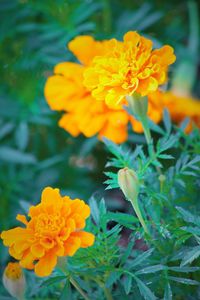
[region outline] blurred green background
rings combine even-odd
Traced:
[[[30,204],[36,204],[39,200],[42,189],[47,186],[59,187],[65,193],[72,197],[79,197],[87,201],[90,196],[104,193],[103,182],[105,178],[103,173],[106,160],[106,153],[104,145],[95,138],[86,139],[82,136],[75,139],[57,125],[59,113],[50,111],[45,101],[43,93],[45,80],[52,72],[54,65],[59,62],[76,59],[67,49],[67,44],[74,36],[82,34],[90,34],[99,39],[114,37],[121,38],[127,30],[136,30],[152,38],[157,46],[167,43],[173,46],[178,58],[176,63],[171,69],[173,73],[178,63],[182,60],[198,60],[187,47],[189,39],[195,43],[191,33],[197,29],[195,24],[189,21],[188,1],[174,0],[165,1],[103,0],[48,0],[44,1],[18,0],[0,0],[0,9],[1,28],[0,33],[1,86],[0,97],[0,199],[1,203],[0,214],[0,231],[7,229],[17,224],[15,217],[17,213],[26,211]],[[0,245],[0,259],[1,271],[7,260],[7,250]],[[197,83],[197,76],[193,90],[196,96],[200,95],[200,88]],[[133,134],[130,139],[132,145],[141,139]],[[108,202],[113,207],[121,204]]]

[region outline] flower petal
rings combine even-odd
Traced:
[[[36,275],[41,277],[45,276],[49,276],[51,274],[57,263],[57,256],[56,256],[54,251],[50,251],[35,264],[35,271]]]
[[[81,232],[76,232],[72,233],[72,235],[70,236],[77,237],[81,240],[81,244],[80,247],[85,248],[93,245],[95,240],[95,236],[91,233],[83,231],[79,231]]]

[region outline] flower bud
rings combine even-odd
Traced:
[[[139,181],[137,175],[135,171],[126,167],[124,169],[120,169],[118,172],[118,183],[123,193],[128,200],[132,201],[136,200],[138,195],[139,189]]]
[[[24,295],[26,286],[26,283],[24,275],[22,269],[19,264],[18,262],[13,262],[15,263],[10,262],[5,269],[3,275],[3,282],[4,286],[11,296],[17,299],[24,299]]]

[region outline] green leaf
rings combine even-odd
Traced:
[[[23,122],[21,122],[18,127],[16,131],[15,136],[16,145],[18,146],[19,150],[20,150],[24,151],[26,148],[28,144],[29,135],[29,131],[28,128],[27,123]]]
[[[0,139],[2,139],[7,135],[11,133],[15,126],[14,124],[9,122],[10,123],[7,123],[1,127],[0,132]]]
[[[174,135],[170,135],[168,139],[164,138],[161,140],[160,147],[160,152],[163,152],[173,147],[177,141],[177,137]]]
[[[162,270],[164,270],[167,268],[164,266],[159,264],[157,265],[151,266],[144,268],[140,270],[135,273],[137,275],[146,274],[158,272]]]
[[[134,227],[133,224],[138,223],[138,218],[135,217],[126,213],[127,214],[123,213],[115,212],[117,213],[109,212],[108,211],[107,215],[109,219],[109,220],[114,221],[126,227],[131,228],[129,227],[133,228]]]
[[[93,197],[92,196],[89,200],[89,204],[91,209],[91,214],[94,220],[97,225],[99,224],[100,217],[99,214],[99,210],[96,199]]]
[[[181,227],[181,229],[188,232],[193,234],[194,235],[199,235],[200,237],[200,227],[191,227],[183,226],[185,227]]]
[[[184,284],[189,285],[199,285],[200,283],[199,281],[198,283],[198,281],[186,278],[183,278],[170,276],[168,278],[172,280],[173,281]]]
[[[173,159],[175,158],[171,155],[165,154],[162,154],[158,155],[159,158],[164,159]]]
[[[116,283],[119,278],[120,278],[121,274],[121,272],[111,272],[109,276],[106,281],[106,284],[105,284],[107,288],[111,287],[114,283]]]
[[[0,147],[0,159],[6,162],[12,163],[27,164],[35,164],[36,162],[36,158],[31,154],[22,152],[18,150],[11,148],[7,146],[4,146]]]
[[[185,273],[195,272],[200,270],[200,267],[190,267],[178,266],[176,267],[168,267],[168,271],[169,270],[176,272],[180,272]]]
[[[200,217],[198,216],[196,216],[192,214],[188,211],[187,211],[181,207],[176,207],[176,208],[180,213],[183,217],[183,219],[187,222],[195,224],[198,226],[200,226]]]
[[[162,135],[165,135],[165,133],[163,129],[159,126],[149,119],[148,118],[148,123],[151,130],[158,133]]]
[[[172,300],[172,293],[171,288],[169,283],[167,283],[167,285],[165,287],[164,299],[162,300]]]
[[[168,110],[166,109],[164,109],[163,115],[163,119],[164,125],[166,129],[168,135],[170,134],[172,126],[171,121],[170,115]]]
[[[197,246],[193,248],[189,251],[187,253],[183,258],[181,263],[181,267],[185,266],[187,264],[192,262],[200,256],[200,246]]]
[[[71,300],[72,298],[71,286],[69,280],[67,280],[62,292],[60,296],[59,300]]]
[[[154,250],[153,248],[151,249],[150,249],[137,256],[138,257],[134,259],[131,263],[129,267],[130,268],[132,269],[133,268],[140,264],[150,256],[151,256],[151,255]]]
[[[132,285],[132,276],[130,275],[126,275],[124,281],[124,289],[126,294],[128,295],[130,293]]]
[[[147,286],[144,282],[142,282],[139,278],[135,277],[135,279],[136,281],[141,294],[144,298],[146,300],[155,300],[157,299],[155,295],[152,292]]]
[[[52,284],[60,282],[64,280],[65,278],[66,280],[66,276],[54,276],[56,277],[52,277],[42,282],[41,287],[45,286],[46,287],[52,285]]]

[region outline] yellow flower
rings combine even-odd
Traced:
[[[179,124],[187,117],[190,118],[190,122],[186,129],[187,132],[189,132],[194,128],[192,127],[196,126],[200,128],[200,102],[198,99],[194,99],[192,96],[180,95],[176,94],[172,91],[167,91],[169,92],[156,92],[152,94],[149,98],[152,103],[159,102],[163,109],[166,108],[169,110],[171,117],[173,121]]]
[[[84,83],[87,88],[92,91],[92,95],[98,100],[105,101],[109,107],[118,107],[119,104],[124,102],[125,96],[129,95],[130,96],[136,92],[142,96],[145,96],[157,90],[158,86],[166,82],[168,66],[175,61],[175,56],[173,53],[173,48],[167,45],[159,49],[152,50],[152,41],[141,36],[136,32],[129,32],[124,35],[123,42],[112,39],[106,42],[104,53],[94,57],[87,68],[84,73]]]
[[[10,262],[6,267],[3,274],[3,283],[8,292],[14,297],[18,299],[22,299],[25,291],[26,285],[26,283],[24,275],[22,269],[19,264],[20,263],[14,262]]]
[[[97,134],[99,139],[105,137],[117,143],[121,143],[126,141],[128,133],[128,122],[131,122],[133,129],[137,132],[143,132],[141,123],[132,117],[124,110],[123,103],[115,107],[111,108],[103,101],[98,101],[92,96],[90,91],[83,85],[83,74],[86,69],[92,62],[93,58],[106,53],[110,46],[110,41],[105,41],[101,42],[95,41],[91,36],[78,36],[68,44],[69,48],[76,56],[83,65],[75,63],[67,62],[59,63],[54,69],[54,75],[48,78],[45,87],[45,97],[51,109],[65,112],[59,122],[59,126],[63,128],[75,137],[82,133],[87,137],[91,137]],[[161,120],[162,110],[159,103],[155,102],[153,103],[149,102],[148,111],[148,117],[157,123]],[[127,104],[125,100],[124,104]]]
[[[3,240],[4,245],[9,247],[9,254],[19,261],[21,266],[28,269],[34,269],[36,274],[39,276],[46,276],[50,275],[57,263],[57,258],[65,256],[73,256],[78,249],[82,247],[83,249],[94,244],[94,235],[82,230],[85,226],[85,220],[90,216],[90,207],[82,201],[78,199],[72,200],[67,196],[62,197],[59,192],[59,189],[55,189],[48,187],[43,190],[40,204],[31,207],[28,215],[30,219],[28,221],[24,215],[18,215],[17,219],[25,225],[25,227],[18,227],[2,232],[1,237]]]

